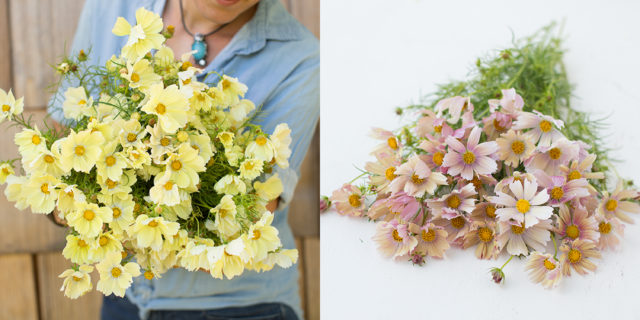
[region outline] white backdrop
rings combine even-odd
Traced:
[[[512,30],[516,37],[526,36],[552,21],[565,19],[566,62],[570,79],[575,85],[573,105],[598,117],[610,115],[606,121],[610,126],[605,132],[609,146],[615,148],[614,157],[623,160],[617,165],[618,173],[640,184],[640,18],[640,2],[624,1],[521,1],[321,0],[321,7],[321,192],[326,195],[359,174],[354,165],[361,167],[370,159],[369,152],[376,142],[366,136],[372,126],[396,129],[401,123],[393,112],[395,107],[418,101],[425,94],[433,91],[436,84],[452,79],[463,79],[476,57],[510,45]],[[375,229],[374,224],[329,212],[321,216],[321,318],[326,319],[437,319],[443,316],[452,319],[640,319],[640,226],[627,226],[621,252],[605,252],[595,275],[566,277],[556,290],[546,290],[528,280],[522,261],[513,261],[506,267],[507,281],[501,288],[490,281],[487,270],[504,262],[505,256],[496,261],[478,261],[471,250],[448,250],[446,260],[431,260],[423,267],[415,267],[407,262],[394,262],[381,257],[371,239]]]

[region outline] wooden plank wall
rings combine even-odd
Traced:
[[[96,291],[75,301],[65,298],[59,290],[62,281],[57,277],[69,264],[61,255],[60,251],[64,244],[64,230],[53,225],[43,216],[17,210],[0,194],[0,234],[0,287],[0,319],[98,319],[102,296]],[[84,0],[0,0],[0,59],[0,87],[5,90],[12,88],[17,96],[25,96],[26,111],[39,121],[46,116],[45,106],[50,96],[48,86],[55,80],[51,66],[69,49]],[[318,207],[319,183],[319,137],[317,130],[303,166],[295,200],[291,203],[290,222],[296,236],[296,242],[300,255],[298,268],[302,274],[299,280],[305,318],[313,320],[319,319],[319,230]],[[319,0],[281,0],[287,9],[319,38]],[[2,159],[16,158],[18,152],[13,142],[13,136],[17,129],[1,125],[0,130],[0,154]],[[4,192],[4,187],[0,187],[0,193]]]

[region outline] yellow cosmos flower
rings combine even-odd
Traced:
[[[113,218],[109,226],[113,230],[114,234],[121,235],[135,222],[133,215],[135,203],[132,199],[131,194],[127,194],[123,197],[115,196],[108,197],[111,201],[105,204],[111,209]]]
[[[34,129],[24,129],[20,132],[15,135],[14,140],[15,143],[18,147],[23,163],[28,163],[30,162],[41,153],[47,149],[45,140],[40,132],[36,126]]]
[[[223,93],[224,99],[224,105],[229,106],[236,105],[240,101],[239,97],[243,97],[247,90],[247,86],[239,82],[237,78],[230,77],[226,75],[223,75],[221,80],[217,83],[217,89]]]
[[[150,64],[149,60],[141,59],[134,64],[128,63],[127,66],[127,73],[122,75],[125,79],[129,81],[129,87],[133,88],[137,88],[140,90],[146,90],[152,85],[157,83],[161,81],[161,76],[155,73],[153,68]]]
[[[31,211],[34,213],[48,214],[54,210],[58,194],[56,187],[60,182],[58,179],[50,175],[34,174],[29,179],[22,189],[26,201],[31,207]]]
[[[67,138],[61,143],[61,163],[66,172],[72,169],[81,172],[89,173],[102,153],[102,147],[104,143],[104,138],[100,132],[92,132],[87,130],[78,132],[71,130],[71,132]]]
[[[62,253],[65,258],[76,264],[88,264],[93,262],[89,257],[90,250],[91,248],[89,244],[90,240],[71,234],[66,236],[66,244],[64,249]]]
[[[27,202],[26,195],[23,191],[27,184],[28,180],[25,176],[21,176],[9,175],[6,179],[7,186],[6,187],[4,193],[8,201],[15,202],[15,207],[20,210],[23,210],[27,208],[29,204]]]
[[[298,258],[298,251],[294,249],[288,249],[286,250],[277,250],[279,251],[269,253],[265,259],[261,261],[255,261],[251,266],[253,270],[259,271],[268,271],[272,269],[276,264],[283,268],[288,268],[297,262]]]
[[[150,135],[149,144],[151,148],[151,156],[157,163],[161,163],[161,158],[167,153],[175,151],[176,146],[175,145],[176,139],[171,135],[167,134],[161,129],[159,125],[152,126],[147,126],[146,130]]]
[[[214,154],[215,150],[210,138],[208,134],[190,134],[189,137],[189,141],[192,147],[198,151],[198,155],[201,157],[206,164]]]
[[[126,149],[131,147],[138,148],[144,148],[143,139],[146,135],[147,131],[143,129],[139,121],[133,118],[132,119],[122,122],[122,126],[119,131],[118,135],[120,144]]]
[[[11,120],[13,116],[17,115],[23,112],[24,105],[23,98],[20,98],[16,100],[11,90],[7,94],[4,90],[0,89],[0,123],[6,119]]]
[[[239,159],[243,157],[243,151],[241,147],[236,145],[235,145],[230,148],[226,148],[225,151],[225,157],[227,158],[227,162],[232,166],[237,166],[238,164]]]
[[[140,109],[149,114],[153,114],[157,116],[160,127],[165,133],[173,134],[187,123],[188,118],[187,113],[189,110],[189,104],[187,99],[180,91],[176,85],[171,85],[166,88],[161,83],[150,87],[148,94],[149,98],[145,105]]]
[[[145,248],[150,248],[154,250],[161,250],[163,243],[163,236],[168,241],[172,241],[174,235],[178,232],[180,225],[175,222],[170,222],[161,217],[148,217],[145,213],[136,218],[135,224],[130,228],[128,233],[137,240],[137,247],[142,249]]]
[[[1,163],[0,166],[0,184],[4,184],[8,176],[16,174],[11,164],[7,163]]]
[[[228,174],[219,180],[214,186],[214,190],[219,194],[224,194],[231,195],[242,194],[246,193],[246,185],[239,177],[234,175]]]
[[[229,108],[229,117],[231,121],[231,125],[235,127],[240,127],[244,122],[248,120],[248,114],[255,109],[255,104],[251,101],[247,99],[241,99],[238,103],[234,105]]]
[[[268,211],[266,211],[258,222],[251,226],[248,231],[244,236],[245,237],[244,242],[254,260],[259,261],[263,260],[267,257],[268,253],[274,251],[282,246],[281,242],[278,236],[278,230],[271,226],[274,215]]]
[[[240,177],[244,179],[252,180],[258,177],[263,171],[263,161],[258,159],[245,159],[241,164],[239,169]]]
[[[126,156],[128,160],[130,167],[134,169],[142,169],[146,166],[151,165],[152,160],[150,155],[147,153],[146,148],[136,147],[128,147],[123,152]]]
[[[96,204],[92,203],[78,203],[76,206],[76,210],[70,213],[67,217],[68,225],[74,228],[77,232],[86,237],[96,237],[101,231],[104,223],[112,222],[112,213],[110,209],[106,207],[100,207]]]
[[[228,239],[232,237],[238,233],[241,229],[239,225],[236,220],[236,205],[231,195],[224,195],[216,207],[211,209],[210,212],[214,214],[215,218],[213,225],[213,229],[224,239]]]
[[[92,286],[90,274],[93,270],[93,266],[87,265],[80,265],[77,270],[72,269],[68,269],[59,275],[59,278],[64,278],[63,284],[60,291],[64,291],[64,295],[72,299],[76,299],[92,289]]]
[[[118,17],[116,22],[112,30],[113,34],[120,36],[129,36],[127,43],[122,49],[122,56],[130,61],[134,61],[142,57],[153,49],[159,49],[166,39],[160,33],[163,27],[162,20],[160,16],[143,8],[139,8],[136,12],[136,25],[132,26],[123,17]]]
[[[194,91],[193,96],[189,100],[190,105],[197,111],[202,111],[206,112],[210,111],[214,103],[213,98],[205,91]]]
[[[245,157],[250,158],[254,158],[262,160],[268,163],[273,159],[275,150],[273,143],[270,139],[263,135],[259,135],[256,139],[248,144],[245,151]]]
[[[120,144],[116,141],[111,142],[106,144],[101,155],[96,162],[97,174],[104,178],[108,178],[114,181],[118,181],[121,177],[124,169],[128,166],[127,160],[124,155],[120,152],[116,151]]]
[[[179,204],[170,207],[166,207],[162,215],[174,215],[184,220],[188,220],[192,212],[192,207],[191,198],[188,193],[186,195]]]
[[[98,175],[97,180],[101,188],[101,194],[97,197],[106,196],[111,196],[116,195],[127,194],[131,192],[131,187],[137,180],[136,174],[134,170],[124,170],[123,174],[119,180],[112,180]]]
[[[181,201],[181,196],[180,191],[177,184],[173,181],[169,179],[163,177],[167,176],[156,176],[153,187],[151,187],[149,191],[150,199],[153,203],[170,206],[178,205]]]
[[[75,210],[77,203],[82,203],[86,202],[86,197],[82,191],[78,189],[76,185],[72,185],[60,184],[58,187],[58,197],[56,205],[57,208],[60,213],[65,214]]]
[[[199,152],[186,143],[181,144],[176,153],[170,153],[165,162],[166,166],[164,175],[165,179],[173,181],[181,188],[186,189],[195,189],[199,181],[198,172],[202,172],[206,170],[204,160],[197,154]]]
[[[122,256],[120,252],[113,252],[108,254],[105,258],[96,265],[96,269],[99,271],[100,279],[97,284],[97,289],[105,295],[113,294],[120,297],[123,297],[127,288],[131,285],[133,277],[137,277],[141,274],[139,264],[132,262],[127,262],[124,266],[121,264]]]
[[[279,166],[282,168],[288,168],[289,164],[288,160],[291,154],[291,151],[289,147],[292,141],[290,134],[291,130],[286,123],[280,123],[275,129],[273,133],[270,137],[270,141],[272,142],[274,149],[274,157],[277,164]]]
[[[264,182],[258,181],[254,182],[253,186],[256,191],[258,196],[268,201],[275,199],[280,196],[283,191],[283,186],[281,181],[278,176],[278,174],[274,174],[274,175],[270,177]]]
[[[89,257],[94,261],[100,261],[105,258],[108,254],[113,252],[117,253],[121,253],[123,249],[122,244],[112,233],[101,233],[94,239],[90,245],[92,249]]]
[[[246,257],[245,246],[241,238],[238,238],[225,245],[207,248],[207,255],[210,265],[210,274],[215,278],[222,279],[223,274],[227,279],[231,279],[243,273],[245,265]]]
[[[226,131],[225,131],[218,133],[219,134],[215,137],[224,145],[225,149],[230,148],[233,146],[234,137],[235,137],[234,133]]]
[[[65,99],[63,103],[63,110],[65,118],[77,120],[85,116],[88,117],[95,116],[96,112],[93,106],[93,98],[87,95],[85,88],[81,87],[76,87],[74,88],[69,88],[64,92]]]
[[[59,158],[59,154],[56,154],[50,151],[45,149],[38,154],[32,161],[28,163],[24,166],[25,170],[29,173],[35,173],[48,174],[58,178],[67,172],[63,169]],[[56,150],[53,147],[52,150]]]

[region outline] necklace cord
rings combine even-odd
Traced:
[[[184,30],[191,36],[195,38],[195,35],[191,32],[189,30],[186,25],[185,19],[184,17],[184,13],[182,0],[179,0],[180,10],[181,16],[181,20]],[[219,26],[219,27],[208,33],[203,35],[201,35],[203,40],[206,37],[214,34],[220,30],[228,25],[230,23],[226,23]]]

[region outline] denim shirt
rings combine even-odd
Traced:
[[[285,248],[295,248],[292,232],[287,222],[288,206],[298,180],[300,167],[309,145],[319,117],[319,50],[318,39],[290,15],[278,0],[261,0],[253,18],[240,29],[228,44],[205,69],[203,75],[212,70],[238,78],[250,88],[245,97],[263,108],[255,123],[262,125],[265,132],[271,133],[278,123],[287,123],[291,129],[292,139],[290,165],[288,169],[276,169],[285,187],[273,223],[280,232],[280,237]],[[171,269],[159,279],[147,280],[143,277],[137,277],[125,295],[139,307],[141,318],[146,319],[151,310],[196,310],[248,305],[265,302],[280,302],[291,306],[301,319],[297,264],[287,269],[276,266],[273,270],[262,273],[247,270],[242,276],[229,280],[218,280],[203,272],[189,272],[183,269]],[[90,49],[89,61],[93,64],[102,65],[114,54],[118,55],[128,38],[112,35],[111,30],[117,18],[121,16],[133,23],[136,9],[142,6],[162,16],[165,0],[119,0],[113,1],[87,0],[81,15],[70,54]],[[63,117],[60,105],[51,107],[49,112],[53,118],[60,121]]]

